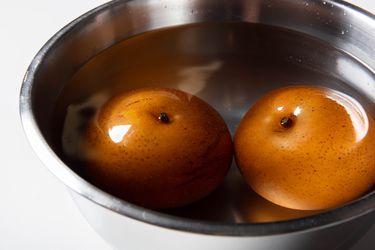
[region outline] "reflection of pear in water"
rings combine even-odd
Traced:
[[[182,217],[191,218],[191,219],[221,222],[249,223],[270,222],[299,218],[318,213],[321,211],[314,211],[294,210],[279,206],[269,201],[258,195],[252,190],[248,186],[235,166],[233,166],[222,184],[217,190],[205,198],[188,206],[183,207],[176,209],[165,211],[164,212]]]
[[[181,78],[181,80],[178,84],[179,89],[187,92],[192,94],[196,94],[200,92],[205,88],[207,83],[207,79],[211,77],[215,72],[219,70],[223,63],[219,61],[214,61],[206,65],[188,67],[184,68],[178,73]]]
[[[235,217],[237,222],[249,222],[253,223],[281,221],[286,220],[304,217],[322,212],[317,210],[311,211],[301,210],[297,210],[291,209],[277,205],[265,199],[259,195],[250,188],[246,184],[243,179],[239,172],[238,174],[232,176],[231,184],[231,193],[236,194],[232,197],[235,210]]]
[[[108,96],[104,93],[100,93],[91,97],[87,101],[80,103],[76,104],[72,104],[68,106],[63,127],[62,138],[62,146],[65,154],[72,159],[79,159],[80,155],[79,150],[79,144],[78,142],[88,119],[94,114],[96,110],[100,107],[108,100]]]
[[[375,184],[375,131],[373,118],[367,115],[359,103],[352,98],[342,93],[330,89],[302,86],[283,88],[271,92],[259,100],[248,112],[242,120],[235,135],[235,146],[236,160],[245,179],[258,194],[279,205],[296,209],[313,210],[331,208],[353,200],[368,191]]]
[[[168,208],[182,206],[195,201],[207,195],[222,181],[227,172],[232,160],[232,146],[231,137],[225,123],[217,112],[206,103],[196,97],[177,90],[161,88],[149,88],[131,91],[113,98],[107,103],[103,107],[89,123],[83,138],[81,146],[81,152],[84,157],[86,174],[90,180],[107,191],[129,201],[152,208]]]

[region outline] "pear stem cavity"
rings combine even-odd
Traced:
[[[163,112],[161,112],[158,118],[159,121],[166,124],[170,122],[169,116],[165,113]]]
[[[280,120],[280,124],[282,127],[287,129],[292,127],[293,123],[293,120],[289,117],[284,117]]]

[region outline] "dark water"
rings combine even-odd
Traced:
[[[80,69],[66,85],[62,92],[56,105],[54,121],[55,148],[62,159],[80,174],[80,161],[77,149],[80,134],[87,121],[95,111],[112,96],[122,91],[148,86],[173,87],[197,95],[209,103],[221,113],[233,133],[242,116],[254,101],[269,90],[287,85],[300,84],[326,86],[346,93],[359,100],[371,114],[375,114],[375,76],[370,70],[350,56],[318,40],[297,32],[256,24],[234,23],[216,24],[189,25],[149,32],[124,41],[106,50],[91,60]],[[210,196],[200,202],[184,208],[172,210],[166,212],[187,217],[218,221],[249,222],[274,221],[300,217],[317,212],[297,211],[280,207],[263,199],[250,190],[242,180],[234,165],[224,184]]]

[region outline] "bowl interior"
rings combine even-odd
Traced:
[[[345,92],[360,100],[370,109],[374,106],[355,84],[360,79],[353,79],[351,83],[342,75],[357,75],[353,72],[360,72],[371,80],[371,72],[363,65],[350,56],[326,43],[307,35],[266,25],[237,22],[235,23],[208,23],[185,25],[148,32],[125,40],[105,50],[82,66],[65,85],[58,99],[53,118],[53,146],[63,160],[76,171],[80,173],[79,145],[81,130],[92,114],[112,96],[124,91],[142,87],[158,86],[177,88],[199,96],[215,107],[223,117],[233,134],[242,117],[255,100],[271,89],[296,84],[325,86]],[[279,207],[259,197],[246,186],[234,164],[224,184],[214,194],[199,202],[190,206],[165,212],[196,219],[233,222],[259,222],[283,220],[314,214],[320,211],[298,211]]]
[[[349,6],[331,1],[309,1],[308,6],[294,1],[278,1],[204,1],[200,4],[195,1],[142,1],[118,2],[105,5],[81,17],[59,32],[39,53],[31,67],[32,79],[30,106],[35,121],[49,147],[68,166],[79,174],[79,157],[76,148],[80,130],[91,114],[113,95],[121,91],[148,86],[161,86],[177,88],[199,96],[213,106],[224,118],[233,134],[241,118],[254,101],[268,91],[282,86],[298,84],[324,86],[339,90],[352,96],[361,102],[371,115],[375,114],[375,83],[373,51],[369,44],[375,40],[370,31],[375,28],[375,20]],[[278,221],[307,216],[321,211],[305,212],[282,208],[264,200],[251,191],[242,180],[234,164],[223,185],[207,198],[191,206],[161,212],[168,214],[208,221],[236,223]],[[291,11],[304,14],[290,15]],[[24,82],[31,81],[29,75]]]

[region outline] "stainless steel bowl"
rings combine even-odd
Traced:
[[[263,223],[252,223],[245,219],[236,217],[237,208],[229,209],[234,215],[228,220],[220,208],[226,206],[228,199],[210,200],[203,206],[191,209],[207,211],[200,217],[179,211],[158,212],[149,210],[119,199],[99,189],[76,174],[61,158],[51,124],[59,97],[76,73],[101,52],[120,42],[148,31],[182,25],[207,23],[224,25],[238,22],[265,25],[284,35],[274,37],[267,32],[262,35],[270,41],[270,46],[263,42],[254,47],[246,45],[253,43],[249,37],[243,40],[237,33],[201,31],[192,32],[175,44],[175,48],[192,52],[200,59],[203,50],[209,50],[214,59],[219,52],[224,50],[239,57],[247,54],[250,60],[244,64],[236,61],[216,79],[216,85],[206,79],[203,87],[196,91],[189,88],[190,84],[164,83],[168,86],[185,88],[207,100],[221,113],[233,131],[244,111],[259,95],[273,88],[292,83],[308,83],[333,87],[361,99],[371,113],[375,114],[375,18],[370,14],[342,1],[308,0],[304,1],[286,0],[179,0],[136,0],[132,1],[111,1],[83,15],[66,26],[50,39],[35,57],[25,75],[20,98],[20,111],[25,132],[32,146],[45,165],[67,186],[80,209],[91,225],[109,242],[116,248],[145,249],[321,249],[345,248],[353,244],[373,223],[375,215],[375,191],[351,203],[336,209],[301,218]],[[94,73],[100,78],[110,68],[110,64],[100,64]],[[228,185],[235,182],[236,172],[232,171],[227,180]],[[215,214],[219,215],[211,220],[204,214]],[[258,62],[262,65],[261,69],[253,71]],[[231,191],[224,184],[224,190]],[[262,34],[255,34],[254,39]],[[193,50],[200,46],[201,50]]]

